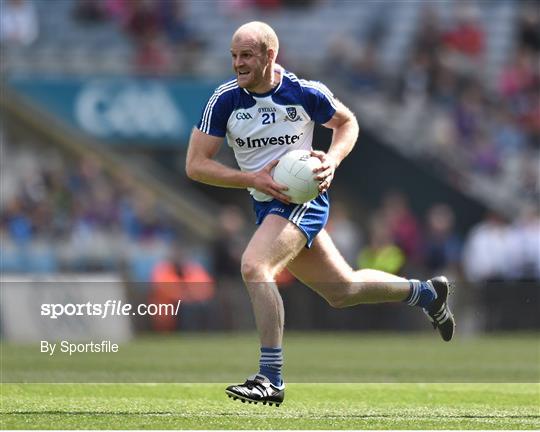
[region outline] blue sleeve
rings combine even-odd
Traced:
[[[220,137],[224,137],[226,134],[228,120],[233,110],[233,89],[222,86],[215,91],[208,101],[204,109],[200,120],[197,126],[199,130],[207,134]]]
[[[336,111],[336,106],[334,97],[330,90],[322,83],[315,81],[308,81],[302,80],[301,83],[305,99],[307,111],[311,118],[315,123],[322,124],[326,123],[332,118]]]

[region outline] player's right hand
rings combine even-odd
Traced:
[[[253,182],[253,187],[259,191],[271,196],[287,204],[290,204],[290,197],[284,194],[283,192],[288,190],[288,187],[275,182],[272,176],[272,169],[278,164],[279,160],[273,160],[262,169],[261,171],[254,173]]]

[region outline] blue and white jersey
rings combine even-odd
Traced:
[[[276,65],[281,77],[278,86],[264,94],[255,94],[239,87],[235,78],[218,87],[207,103],[197,128],[207,134],[220,137],[227,137],[228,145],[233,149],[237,163],[242,171],[251,172],[259,171],[273,160],[281,158],[285,153],[295,149],[311,150],[314,124],[323,124],[329,121],[336,111],[336,104],[333,95],[325,85],[319,82],[300,79]],[[250,194],[258,201],[269,201],[273,198],[249,187]]]

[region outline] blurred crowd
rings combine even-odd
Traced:
[[[383,40],[388,31],[387,4],[360,28],[342,33],[337,29],[329,38],[334,40],[326,50],[321,71],[317,78],[333,77],[348,93],[351,100],[361,102],[369,96],[377,95],[388,102],[382,117],[394,127],[405,129],[417,127],[413,133],[423,150],[423,156],[434,160],[445,170],[447,178],[461,188],[472,187],[454,172],[482,178],[486,184],[496,184],[497,193],[492,195],[508,200],[517,196],[522,201],[536,202],[540,197],[540,180],[537,174],[540,157],[540,9],[535,1],[510,2],[518,13],[516,34],[509,34],[503,44],[510,46],[507,62],[501,69],[488,60],[488,35],[485,27],[488,8],[481,8],[482,3],[472,1],[448,2],[453,16],[442,18],[435,4],[423,1],[411,44],[398,70],[388,68],[384,63]],[[204,55],[208,44],[198,32],[196,23],[190,21],[187,2],[179,0],[74,0],[70,9],[71,19],[85,29],[101,23],[111,23],[134,48],[132,61],[135,72],[152,75],[189,74]],[[2,44],[29,45],[38,40],[39,26],[34,3],[28,0],[6,0],[2,5],[0,40]],[[215,3],[217,13],[224,18],[249,16],[253,14],[292,13],[291,8],[315,9],[326,2],[309,0],[233,0]],[[492,7],[497,8],[505,2],[493,2]],[[402,143],[403,150],[407,151],[408,143]],[[398,136],[406,136],[399,129]]]
[[[537,2],[519,2],[518,28],[509,59],[499,72],[490,69],[487,60],[487,38],[480,12],[473,2],[453,2],[454,17],[444,25],[432,4],[425,2],[410,52],[403,69],[398,72],[384,69],[377,46],[382,33],[375,21],[365,44],[355,45],[354,38],[336,38],[328,59],[328,65],[336,66],[340,79],[361,98],[378,95],[385,99],[387,109],[381,115],[402,126],[397,135],[416,123],[416,128],[413,133],[422,143],[424,156],[436,159],[450,174],[455,171],[481,177],[507,191],[506,196],[518,196],[532,203],[540,200],[540,182],[538,171],[540,160],[540,8]]]
[[[100,161],[87,157],[81,160],[75,160],[63,155],[57,150],[12,138],[2,133],[2,173],[0,177],[2,185],[0,223],[2,261],[1,266],[3,271],[22,271],[51,272],[65,269],[82,271],[119,269],[127,253],[134,255],[130,245],[142,245],[138,249],[168,242],[177,235],[178,229],[164,212],[155,198],[135,185],[130,179],[119,176],[113,178],[104,171]]]
[[[70,0],[70,18],[84,29],[110,24],[116,28],[123,38],[127,39],[133,48],[133,55],[130,60],[132,73],[156,76],[161,75],[186,74],[192,70],[195,57],[204,51],[206,43],[197,31],[197,24],[191,20],[186,12],[186,0]],[[34,0],[3,0],[0,27],[0,44],[4,47],[27,47],[37,42],[40,34],[39,16]],[[225,17],[238,15],[254,9],[264,12],[271,12],[285,7],[294,8],[309,6],[314,0],[232,0],[216,3],[217,11]],[[52,0],[56,2],[65,0]]]
[[[9,143],[5,133],[2,148],[2,209],[0,213],[0,235],[2,239],[2,271],[32,270],[29,254],[36,245],[48,245],[46,264],[36,266],[34,271],[124,269],[127,262],[128,277],[136,281],[149,281],[155,263],[169,255],[179,256],[179,243],[185,242],[184,251],[188,255],[192,247],[181,228],[167,215],[155,198],[136,186],[127,178],[113,177],[105,172],[99,161],[88,158],[72,160],[54,150],[37,147],[25,142]],[[411,209],[406,196],[399,191],[389,191],[382,199],[379,207],[373,208],[364,218],[355,220],[348,216],[356,211],[338,200],[334,203],[328,229],[345,258],[353,267],[378,269],[393,273],[425,277],[444,272],[457,279],[478,280],[540,280],[540,215],[536,206],[527,207],[511,221],[491,212],[463,238],[456,231],[453,208],[443,202],[433,204],[425,214],[416,215]],[[241,253],[253,228],[246,218],[245,208],[225,207],[220,217],[221,235],[214,245],[201,245],[197,258],[215,278],[237,278]]]
[[[70,0],[69,4],[72,21],[87,29],[104,24],[112,24],[134,47],[134,56],[130,61],[133,65],[133,71],[152,75],[176,73],[183,71],[189,62],[187,54],[204,45],[197,37],[184,13],[185,2],[180,0]],[[30,46],[37,41],[40,34],[39,16],[34,2],[29,0],[3,0],[0,31],[0,41],[3,47],[13,48]],[[53,7],[58,7],[58,0],[51,2]]]
[[[131,41],[135,48],[134,66],[136,71],[155,75],[174,73],[184,70],[189,64],[189,52],[203,47],[203,42],[197,36],[194,23],[190,23],[185,14],[185,2],[178,0],[99,0],[77,0],[73,13],[74,18],[85,25],[98,23],[106,21],[113,22]]]

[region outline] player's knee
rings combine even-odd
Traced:
[[[328,294],[325,298],[329,305],[334,308],[344,308],[350,306],[350,305],[348,301],[349,299],[349,295],[344,291],[340,291],[338,292],[334,292],[329,295]]]
[[[261,263],[254,259],[248,256],[244,255],[241,262],[241,270],[242,278],[247,282],[265,282],[268,277],[267,273]]]

